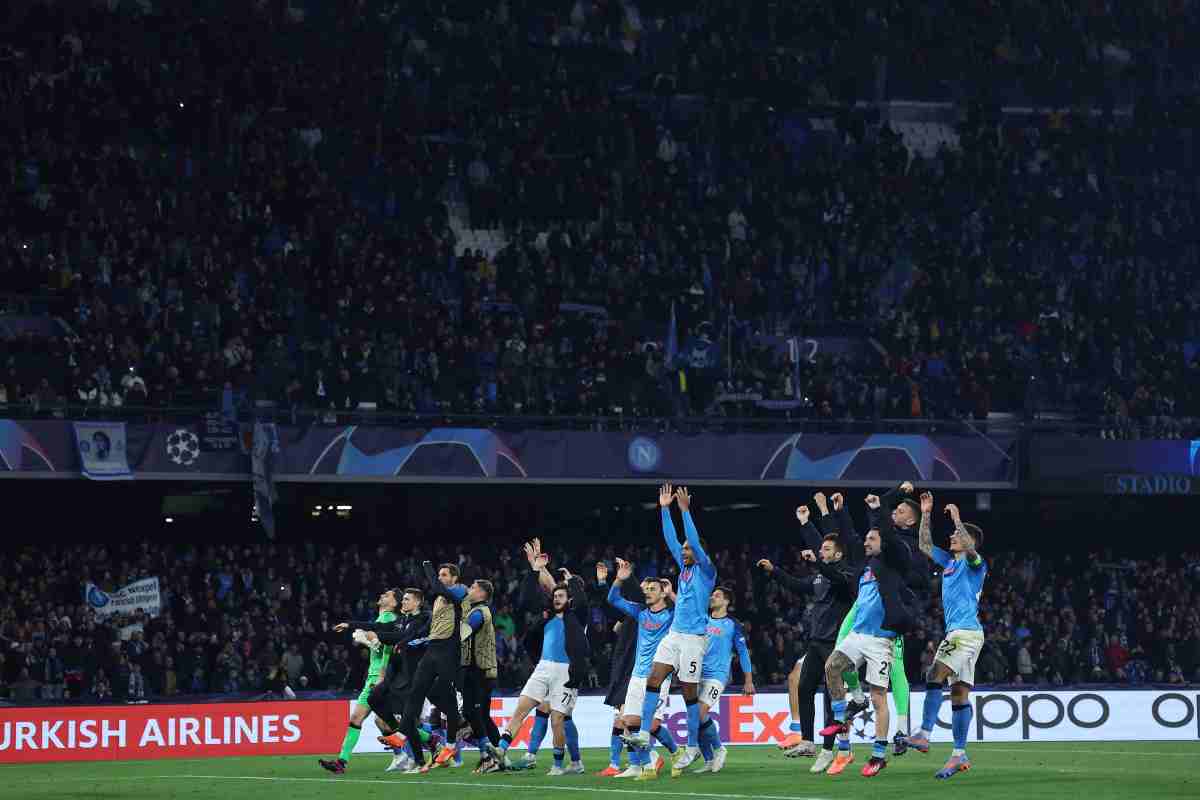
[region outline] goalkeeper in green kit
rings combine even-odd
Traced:
[[[320,761],[321,766],[333,773],[344,773],[361,733],[361,726],[370,713],[368,698],[373,688],[382,678],[387,668],[392,649],[383,645],[377,640],[372,643],[364,637],[355,636],[355,642],[371,648],[370,660],[364,687],[356,700],[338,758]],[[380,595],[377,602],[379,613],[373,622],[353,621],[340,623],[332,629],[339,633],[378,623],[394,622],[397,618],[395,613],[402,591],[390,588]]]

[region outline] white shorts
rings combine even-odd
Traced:
[[[892,666],[894,640],[889,638],[870,636],[851,631],[835,648],[835,652],[840,652],[852,661],[856,669],[866,664],[866,681],[873,686],[885,689],[889,686],[891,664]]]
[[[630,677],[626,696],[622,708],[623,715],[631,716],[641,716],[647,689],[647,677]],[[670,676],[662,682],[659,691],[659,698],[655,708],[654,718],[660,719],[663,711],[669,702]]]
[[[977,661],[984,643],[984,635],[982,631],[974,630],[956,630],[949,633],[939,646],[935,658],[936,662],[942,663],[954,673],[955,681],[973,686],[975,669]]]
[[[713,678],[709,678],[702,681],[698,697],[699,701],[707,706],[711,709],[718,704],[725,687],[725,683]]]
[[[542,660],[538,663],[522,690],[520,695],[542,702],[548,702],[552,711],[557,711],[563,714],[571,714],[578,696],[578,689],[567,688],[566,684],[569,680],[569,664]]]
[[[659,643],[653,662],[667,664],[673,667],[677,679],[682,683],[699,684],[708,638],[702,634],[685,634],[672,631]]]

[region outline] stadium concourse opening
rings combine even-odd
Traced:
[[[564,536],[613,540],[643,534],[654,522],[646,517],[655,485],[479,485],[467,482],[426,484],[280,484],[278,540],[283,541],[386,541],[395,537],[435,536],[458,542],[512,541],[539,532],[555,531]],[[32,480],[0,480],[0,507],[7,509],[6,539],[14,543],[50,540],[92,542],[101,529],[106,542],[193,541],[199,533],[207,542],[262,540],[262,527],[252,519],[253,504],[249,484],[145,481]],[[977,510],[978,493],[948,491],[939,496],[970,510],[987,527],[1005,531],[988,545],[990,550],[1018,550],[1035,545],[1040,551],[1071,552],[1086,540],[1088,547],[1109,546],[1122,551],[1137,544],[1128,535],[1130,528],[1148,526],[1166,541],[1183,534],[1177,523],[1192,507],[1187,497],[1122,497],[1087,495],[1041,496],[1015,492],[989,492],[990,510]],[[747,486],[697,486],[697,503],[707,516],[706,535],[740,542],[749,530],[757,542],[770,543],[790,541],[789,510],[814,489]]]

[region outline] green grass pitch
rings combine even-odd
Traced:
[[[133,800],[225,800],[229,798],[307,800],[386,798],[393,800],[492,800],[497,797],[615,798],[646,794],[646,800],[682,798],[746,800],[817,800],[932,797],[953,794],[973,800],[1104,800],[1200,798],[1200,742],[1070,743],[975,744],[970,749],[975,768],[944,783],[932,778],[949,753],[948,745],[936,745],[929,755],[911,752],[900,758],[891,757],[888,769],[873,779],[864,779],[858,771],[869,755],[869,747],[856,747],[856,764],[837,778],[807,773],[812,759],[786,759],[773,747],[731,747],[725,771],[716,775],[688,775],[672,780],[667,770],[657,782],[638,782],[595,777],[592,773],[606,766],[607,750],[585,750],[586,776],[545,777],[551,755],[544,751],[535,770],[484,776],[471,774],[477,754],[467,751],[463,769],[439,769],[425,776],[383,774],[388,755],[355,756],[346,775],[332,776],[319,769],[315,757],[263,757],[125,762],[62,763],[0,766],[0,799],[41,800],[72,798],[129,798]]]

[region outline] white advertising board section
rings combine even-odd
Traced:
[[[974,691],[970,699],[975,713],[969,734],[972,742],[1062,741],[1200,740],[1200,692],[1194,690],[1178,692],[1151,690],[1107,691]],[[762,693],[752,696],[726,693],[712,715],[718,720],[722,740],[731,744],[775,744],[787,734],[790,718],[787,694]],[[580,696],[573,715],[584,747],[608,747],[614,710],[604,705],[600,696]],[[687,739],[687,720],[681,696],[672,694],[663,718],[679,741]],[[517,697],[494,698],[491,715],[501,729],[515,711]],[[868,712],[853,723],[852,741],[865,742],[874,739],[873,715]],[[950,741],[950,706],[948,692],[940,711],[935,740]],[[920,724],[925,694],[915,691],[911,696],[911,724],[914,731]],[[361,738],[355,752],[381,752],[384,748],[369,734]],[[527,719],[513,746],[525,747],[533,718]],[[823,726],[822,701],[818,696],[816,728]],[[895,706],[888,738],[895,732]],[[364,730],[372,731],[374,721],[368,720]]]

